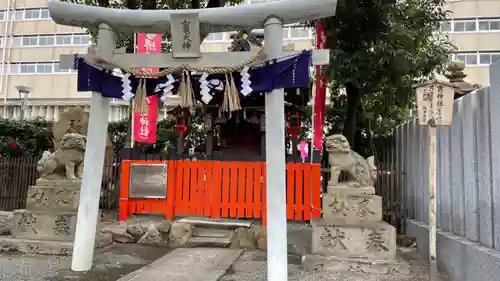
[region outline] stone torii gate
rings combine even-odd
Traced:
[[[315,20],[335,15],[337,0],[286,0],[257,4],[194,10],[133,10],[115,9],[68,3],[57,0],[49,0],[50,15],[57,24],[89,28],[99,28],[97,43],[97,55],[109,62],[117,62],[130,68],[147,67],[159,68],[186,65],[193,67],[224,67],[236,65],[254,56],[256,52],[213,53],[202,55],[200,51],[200,41],[199,30],[206,32],[220,32],[264,27],[264,48],[266,61],[299,52],[283,52],[283,25],[305,20]],[[276,89],[265,95],[267,180],[266,185],[267,196],[268,246],[268,280],[279,281],[287,281],[286,183],[284,89]],[[72,263],[72,271],[85,271],[91,269],[98,216],[98,207],[103,167],[109,108],[109,99],[105,98],[99,93],[93,93],[91,101],[88,135]],[[172,33],[173,53],[151,54],[115,54],[116,42],[116,31],[132,33]],[[196,23],[191,28],[193,35],[190,53],[176,53],[180,45],[185,44],[179,34],[179,20],[186,20]],[[328,50],[318,50],[313,53],[313,65],[328,65],[329,55]],[[73,55],[61,55],[61,68],[73,68]]]

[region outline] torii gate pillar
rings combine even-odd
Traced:
[[[110,99],[102,97],[101,93],[92,93],[89,117],[87,140],[84,162],[83,175],[81,187],[76,229],[71,268],[74,271],[86,271],[91,269],[92,265],[97,223],[98,223],[100,194],[103,172],[104,160],[107,134],[110,104]],[[116,46],[116,34],[107,24],[101,23],[99,27],[97,44],[100,56],[107,60],[113,58],[114,53]]]
[[[288,280],[287,275],[288,270],[287,253],[287,225],[286,202],[286,165],[285,130],[284,95],[284,89],[276,89],[265,95],[266,132],[265,136],[266,168],[267,226],[267,258],[268,280],[284,281]],[[268,61],[280,57],[283,49],[283,25],[281,21],[276,18],[269,18],[264,25],[264,38],[265,42],[264,47]]]

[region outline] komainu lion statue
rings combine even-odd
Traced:
[[[373,187],[377,176],[377,169],[375,165],[373,156],[365,159],[357,153],[351,149],[348,140],[343,135],[338,134],[326,137],[326,148],[329,153],[329,161],[331,168],[331,177],[328,186],[335,186],[339,184],[339,177],[342,170],[349,178],[348,182],[350,186],[363,187]]]
[[[39,173],[41,179],[54,180],[76,180],[81,179],[83,171],[83,163],[86,145],[86,136],[76,133],[67,133],[61,138],[60,147],[54,152],[45,151],[42,156],[37,165],[37,170]]]

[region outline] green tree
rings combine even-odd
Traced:
[[[447,12],[441,8],[446,0],[407,0],[403,1],[383,0],[343,0],[338,3],[336,15],[323,21],[328,45],[331,51],[331,60],[327,73],[330,79],[332,94],[330,98],[332,105],[328,110],[327,121],[336,123],[331,128],[334,132],[341,130],[356,150],[361,146],[369,123],[380,134],[385,133],[406,118],[414,100],[412,85],[420,79],[424,79],[433,75],[435,71],[441,71],[448,60],[448,54],[455,49],[447,37],[439,32],[440,23],[446,20]]]

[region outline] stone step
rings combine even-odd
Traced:
[[[329,256],[329,257],[318,255],[308,255],[303,258],[302,266],[307,270],[313,271],[318,270],[332,272],[359,272],[377,274],[393,274],[395,273],[405,275],[411,274],[411,265],[406,261],[402,259],[396,259],[391,261],[383,260],[354,259],[354,258],[345,259]]]
[[[183,218],[176,221],[178,222],[190,224],[196,227],[218,228],[221,229],[229,229],[233,230],[239,228],[250,228],[253,222],[246,221],[227,219],[220,219],[198,218]]]
[[[39,240],[70,241],[74,240],[74,234],[76,229],[77,213],[73,212],[58,212],[60,213],[26,210],[17,210],[13,212],[13,225],[11,231],[12,236],[15,238],[19,238]]]
[[[238,249],[199,248],[179,248],[172,251],[149,265],[118,279],[118,281],[134,281],[138,280],[151,281],[212,281],[219,280],[239,257],[243,251]]]
[[[30,186],[27,193],[26,209],[29,210],[51,211],[60,212],[77,212],[79,199],[80,187],[72,186],[58,186],[39,185],[35,186]]]
[[[61,241],[35,240],[37,239],[24,239],[16,238],[9,236],[0,236],[0,252],[17,252],[33,254],[62,255],[71,255],[73,250],[73,242]],[[113,244],[112,243],[111,235],[107,234],[100,234],[96,239],[95,247],[100,248]]]
[[[188,241],[187,246],[192,247],[200,247],[221,248],[225,248],[229,246],[231,242],[231,238],[223,237],[196,237],[192,236]]]
[[[341,258],[354,258],[378,260],[394,260],[396,257],[396,231],[393,226],[385,222],[381,222],[369,224],[362,226],[350,225],[346,226],[325,224],[323,220],[313,221],[312,249],[312,253],[327,256],[331,256]]]
[[[224,238],[231,238],[233,234],[233,230],[215,228],[199,227],[194,227],[192,235],[194,237],[203,237]]]

